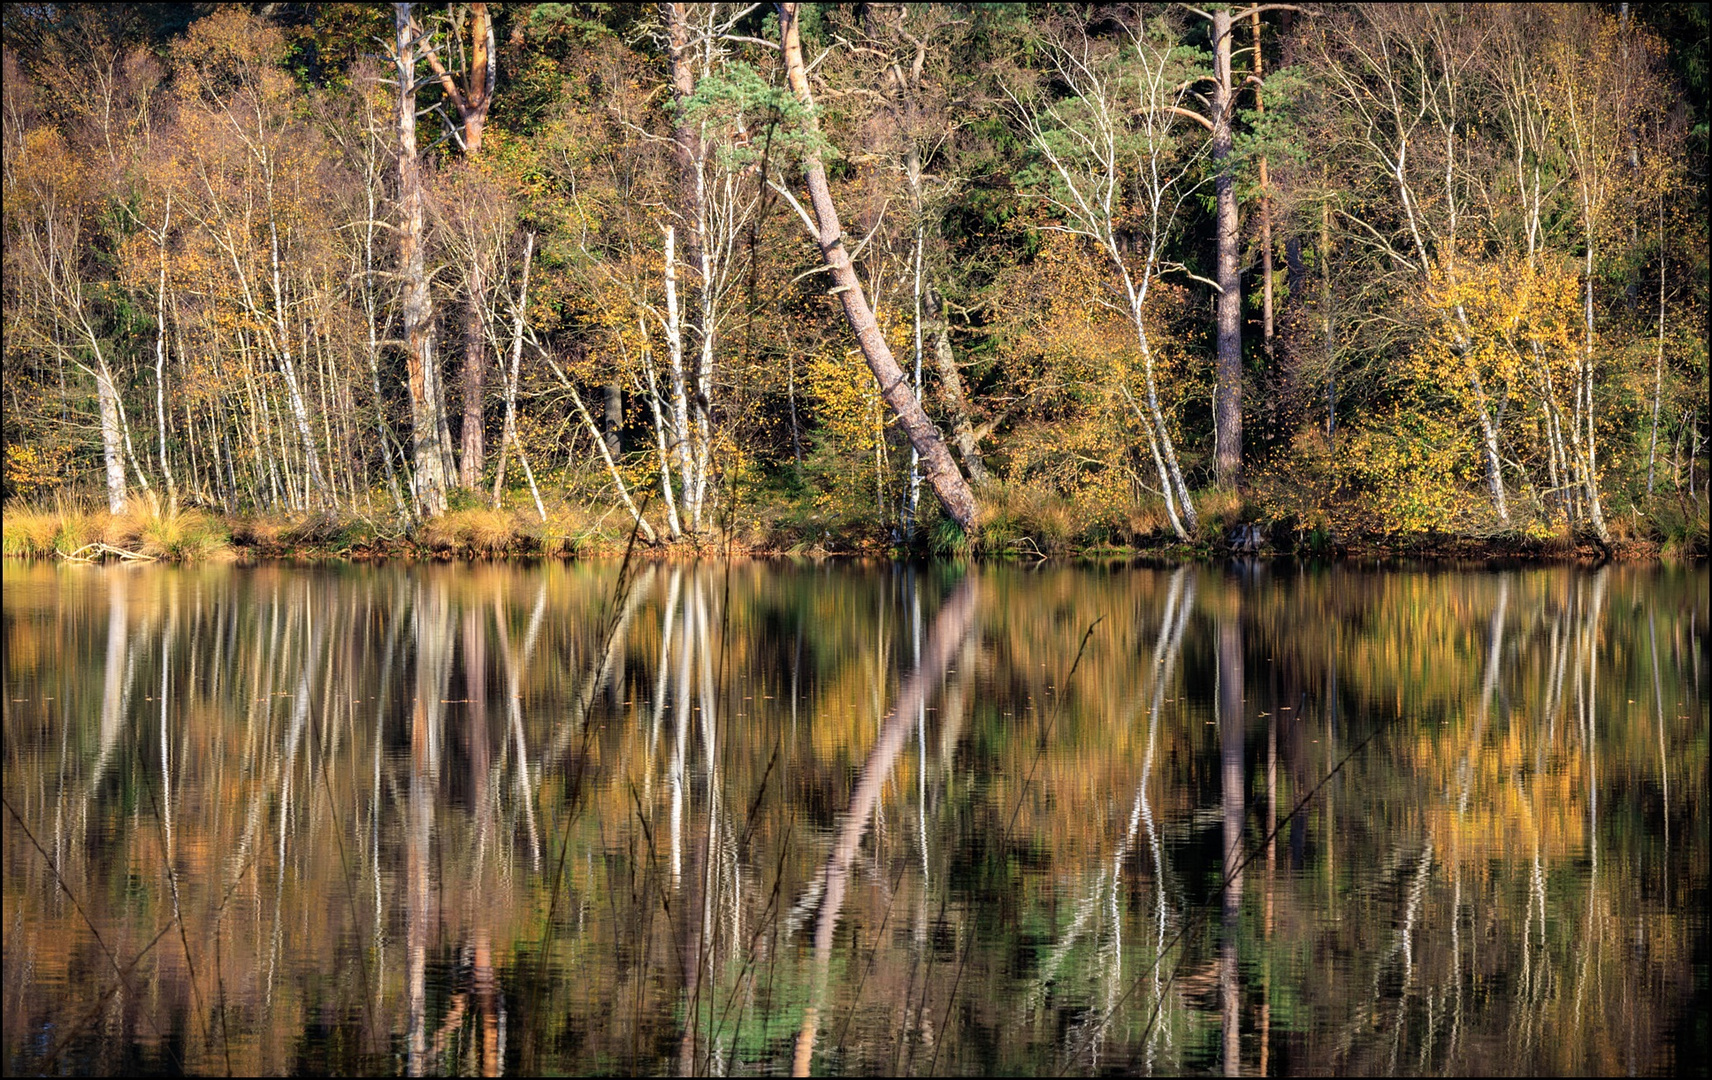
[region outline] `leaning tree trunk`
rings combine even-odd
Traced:
[[[831,197],[825,170],[817,155],[810,155],[805,162],[807,184],[818,225],[818,242],[849,321],[884,399],[920,457],[927,478],[948,515],[966,530],[972,526],[978,509],[973,493],[957,468],[944,441],[914,395],[906,375],[891,352],[869,306],[844,244],[841,224]],[[798,26],[798,5],[794,3],[779,3],[781,43],[791,88],[799,100],[812,110],[813,102],[807,81]],[[811,110],[805,121],[813,130],[817,125]]]

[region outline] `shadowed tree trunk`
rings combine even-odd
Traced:
[[[925,292],[927,321],[932,330],[934,341],[934,357],[939,376],[940,392],[952,425],[953,435],[969,478],[976,484],[984,483],[988,476],[977,435],[970,420],[968,404],[950,340],[948,320],[943,297],[931,285]]]
[[[1217,634],[1218,712],[1221,752],[1221,778],[1223,821],[1223,858],[1224,886],[1222,891],[1220,975],[1224,1076],[1240,1076],[1240,1006],[1241,990],[1238,974],[1237,938],[1240,928],[1245,797],[1243,667],[1240,615],[1234,612],[1228,619],[1219,623]]]
[[[466,279],[467,301],[464,322],[464,356],[461,381],[463,407],[459,484],[469,488],[478,488],[485,463],[485,449],[483,396],[487,363],[487,281],[479,260],[471,260]],[[465,76],[465,86],[460,88],[431,45],[425,44],[424,57],[462,120],[461,138],[466,158],[474,159],[480,152],[486,120],[497,81],[497,59],[492,21],[486,2],[469,4],[471,61]]]
[[[1212,151],[1216,170],[1216,270],[1218,289],[1216,324],[1215,473],[1219,483],[1233,485],[1240,483],[1242,456],[1242,354],[1238,219],[1234,181],[1229,160],[1232,148],[1231,115],[1233,103],[1232,70],[1232,15],[1227,8],[1210,13],[1215,59],[1214,73]]]
[[[1259,174],[1261,189],[1261,238],[1260,249],[1263,290],[1263,343],[1268,365],[1274,360],[1274,276],[1273,272],[1271,202],[1267,159],[1264,155],[1259,158]],[[1256,80],[1263,78],[1260,12],[1251,11],[1253,34],[1253,69]],[[1257,113],[1265,113],[1261,85],[1255,85],[1255,106]]]
[[[604,440],[610,455],[617,459],[622,453],[622,389],[618,380],[608,381],[605,388]]]
[[[1218,291],[1216,313],[1215,471],[1219,484],[1240,485],[1242,462],[1242,364],[1240,264],[1238,211],[1230,158],[1233,147],[1231,121],[1237,91],[1249,81],[1259,81],[1256,74],[1239,85],[1234,81],[1232,38],[1234,25],[1247,17],[1257,20],[1260,13],[1273,9],[1302,10],[1281,4],[1259,4],[1236,11],[1228,7],[1209,12],[1189,7],[1190,12],[1208,23],[1214,59],[1211,96],[1204,101],[1210,115],[1175,109],[1201,123],[1211,133],[1216,197],[1216,286]]]

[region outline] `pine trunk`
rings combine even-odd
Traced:
[[[1216,268],[1218,289],[1216,327],[1215,475],[1221,484],[1240,485],[1242,458],[1242,371],[1241,304],[1237,205],[1229,159],[1233,147],[1230,120],[1232,90],[1232,16],[1227,8],[1212,13],[1215,54],[1214,123],[1212,153],[1216,172]]]

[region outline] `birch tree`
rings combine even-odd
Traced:
[[[1463,77],[1471,28],[1450,25],[1444,12],[1392,9],[1372,4],[1337,22],[1322,40],[1321,68],[1329,78],[1333,98],[1349,125],[1350,151],[1362,158],[1361,174],[1380,178],[1392,196],[1374,219],[1344,215],[1384,257],[1390,273],[1413,279],[1406,288],[1417,292],[1434,284],[1436,274],[1454,283],[1459,228],[1467,235],[1466,174],[1457,170],[1458,140],[1469,138],[1469,100]],[[1476,366],[1465,367],[1490,499],[1501,526],[1510,522],[1493,401],[1500,391],[1485,385]],[[1458,353],[1472,348],[1471,331],[1464,310],[1446,328]]]
[[[686,527],[697,534],[705,528],[709,473],[714,443],[713,400],[722,326],[739,243],[759,203],[759,185],[750,181],[746,158],[728,153],[733,140],[747,141],[749,134],[741,105],[748,68],[735,72],[737,83],[728,80],[724,38],[754,6],[670,3],[660,5],[663,41],[668,62],[674,118],[670,145],[677,179],[668,201],[672,223],[664,227],[667,255],[664,266],[665,318],[662,323],[671,364],[671,414],[676,436],[680,491],[678,501]],[[689,270],[687,281],[679,276],[679,267]]]
[[[301,326],[292,325],[301,298],[295,295],[293,267],[306,240],[303,226],[316,217],[305,173],[313,158],[303,145],[306,134],[291,113],[289,77],[278,67],[285,43],[278,30],[235,8],[199,21],[175,50],[187,143],[201,147],[184,209],[219,250],[231,272],[234,295],[283,381],[291,422],[306,465],[301,503],[331,502],[333,497],[312,425],[296,343],[302,339]]]
[[[1043,43],[1048,72],[1066,91],[1059,100],[1006,87],[1017,124],[1045,165],[1046,178],[1036,194],[1056,217],[1046,228],[1071,234],[1093,245],[1111,266],[1113,301],[1132,325],[1141,364],[1142,394],[1138,402],[1121,372],[1121,388],[1137,419],[1154,464],[1172,527],[1180,539],[1189,540],[1198,528],[1198,519],[1159,400],[1147,311],[1148,294],[1161,273],[1172,268],[1167,258],[1183,205],[1198,189],[1192,174],[1212,148],[1213,140],[1186,136],[1179,119],[1190,113],[1181,106],[1186,91],[1172,73],[1173,38],[1167,27],[1157,23],[1124,27],[1121,46],[1091,39],[1085,27],[1056,26]],[[1134,255],[1122,233],[1129,227],[1138,235]]]

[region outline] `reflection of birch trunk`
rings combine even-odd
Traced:
[[[177,621],[176,604],[169,616],[162,646],[159,700],[160,708],[160,726],[161,782],[160,811],[164,842],[166,865],[173,898],[174,918],[182,925],[178,883],[175,866],[175,846],[172,815],[173,807],[173,795],[169,730],[169,679]]]
[[[1174,576],[1188,586],[1179,600],[1175,626],[1160,667],[1160,676],[1156,682],[1150,713],[1148,746],[1144,760],[1139,806],[1146,829],[1153,862],[1156,894],[1155,961],[1153,968],[1155,1012],[1163,1011],[1166,985],[1162,960],[1165,949],[1169,916],[1163,846],[1146,793],[1157,745],[1158,718],[1164,690],[1174,673],[1184,631],[1194,603],[1194,584],[1186,569],[1180,569]],[[1149,1072],[1160,1039],[1167,1029],[1165,1024],[1156,1024],[1150,1033],[1147,1047]]]
[[[382,755],[384,739],[376,738],[374,742],[371,799],[369,815],[369,855],[374,903],[374,920],[372,939],[377,971],[384,972],[386,968],[384,921],[384,906],[381,878],[380,828],[382,779]],[[404,621],[404,609],[409,600],[406,591],[398,581],[393,589],[386,607],[393,613],[389,624],[375,701],[375,732],[385,731],[385,720],[389,714],[391,677],[397,644]],[[381,1012],[385,979],[375,979],[373,1008],[377,1016]]]
[[[900,687],[893,709],[882,721],[879,736],[857,780],[849,807],[840,824],[824,870],[820,877],[822,897],[815,935],[815,975],[793,1059],[793,1076],[806,1076],[811,1062],[821,1006],[825,995],[833,936],[848,884],[850,868],[893,765],[912,735],[917,713],[933,694],[973,625],[978,593],[974,580],[966,577],[936,615],[920,666]]]
[[[472,606],[464,611],[462,629],[466,695],[469,706],[467,749],[473,803],[476,809],[475,865],[467,895],[471,925],[473,963],[472,982],[480,1031],[479,1058],[482,1076],[497,1076],[500,1068],[501,1024],[501,997],[493,965],[489,910],[485,893],[483,871],[494,809],[488,786],[490,750],[486,715],[486,629],[483,610]]]
[[[1509,575],[1500,575],[1500,593],[1490,621],[1488,638],[1489,644],[1481,695],[1475,727],[1468,740],[1464,758],[1460,766],[1460,795],[1458,805],[1458,815],[1466,812],[1471,788],[1473,771],[1472,759],[1482,745],[1489,715],[1491,701],[1496,687],[1503,642],[1504,620],[1509,594]]]
[[[475,812],[475,872],[472,876],[471,903],[478,915],[481,908],[481,873],[492,824],[492,816],[488,782],[491,753],[487,727],[486,647],[487,633],[482,608],[472,605],[462,612],[461,627],[465,696],[468,707],[465,739],[472,804]]]
[[[1108,964],[1105,1002],[1087,1048],[1096,1060],[1106,1031],[1121,1002],[1118,990],[1123,965],[1118,906],[1123,863],[1128,859],[1139,833],[1144,827],[1153,859],[1158,933],[1153,967],[1156,1006],[1161,1002],[1164,986],[1162,966],[1156,959],[1163,951],[1168,915],[1163,854],[1148,793],[1157,744],[1158,721],[1165,689],[1175,677],[1182,636],[1193,606],[1194,586],[1185,567],[1172,574],[1153,656],[1148,735],[1143,764],[1126,831],[1113,854],[1108,869],[1102,869],[1089,893],[1079,902],[1071,926],[1042,966],[1026,1012],[1037,1010],[1050,983],[1056,981],[1057,972],[1091,921],[1092,913],[1103,899],[1111,910],[1111,943],[1104,951]],[[1149,1073],[1152,1054],[1164,1025],[1155,1024],[1149,1035]],[[1125,721],[1125,727],[1134,720],[1133,712]]]
[[[409,1075],[422,1075],[426,1062],[426,952],[429,933],[429,855],[439,773],[441,706],[450,669],[450,626],[445,581],[429,579],[419,583],[413,616],[417,666],[410,743],[410,771],[406,809],[407,977],[409,1031],[406,1068]]]
[[[1597,738],[1596,709],[1598,641],[1603,602],[1609,567],[1603,567],[1593,576],[1590,602],[1583,612],[1581,622],[1577,628],[1575,666],[1572,682],[1578,726],[1587,758],[1589,821],[1588,829],[1589,855],[1594,875],[1598,868],[1598,792],[1596,742]]]
[[[272,935],[267,985],[271,992],[282,942],[284,913],[283,889],[288,870],[287,851],[292,825],[296,762],[307,731],[312,693],[312,673],[323,670],[324,664],[320,652],[324,629],[323,619],[309,619],[306,613],[305,621],[311,624],[292,704],[292,716],[277,774],[280,792],[274,931]],[[309,597],[301,596],[296,605],[307,613],[309,609]]]
[[[116,745],[124,722],[131,679],[134,670],[128,636],[126,582],[124,570],[107,570],[109,619],[107,652],[105,664],[99,749],[91,772],[87,791],[91,795],[98,789],[108,762]]]
[[[699,1009],[708,960],[708,944],[710,933],[716,814],[720,799],[715,784],[714,718],[711,681],[711,651],[708,645],[705,577],[692,571],[691,587],[684,600],[684,657],[680,690],[680,725],[674,791],[674,828],[681,828],[687,771],[687,733],[691,692],[690,657],[694,654],[700,728],[706,773],[707,830],[693,842],[690,872],[681,879],[687,887],[680,897],[681,928],[680,951],[684,982],[684,1027],[680,1040],[680,1075],[693,1075],[697,1073]]]
[[[599,644],[598,662],[592,665],[576,697],[568,721],[560,725],[551,745],[541,756],[537,769],[539,775],[556,766],[569,751],[573,740],[584,728],[595,696],[610,674],[622,649],[628,625],[635,611],[650,590],[643,587],[630,587],[620,599],[622,606],[607,638]],[[652,582],[653,576],[651,567],[645,580]]]
[[[660,653],[656,668],[656,677],[651,714],[651,725],[648,746],[648,767],[644,775],[644,800],[651,804],[655,769],[653,756],[658,744],[659,734],[667,702],[668,678],[671,659],[671,643],[683,572],[682,567],[674,566],[671,571],[666,602],[662,610],[662,624],[660,638]]]
[[[1578,645],[1574,683],[1578,722],[1587,760],[1589,869],[1585,919],[1579,951],[1581,961],[1575,996],[1575,1022],[1578,1027],[1582,1021],[1582,1004],[1592,956],[1603,939],[1596,933],[1595,921],[1599,871],[1598,829],[1599,823],[1597,757],[1597,663],[1600,620],[1609,567],[1605,565],[1593,576],[1591,600],[1578,631]],[[1601,523],[1595,516],[1596,527]]]
[[[1670,795],[1661,685],[1659,671],[1654,613],[1649,608],[1648,623],[1652,679],[1655,695],[1655,711],[1657,727],[1663,806],[1662,815],[1665,858],[1662,864],[1665,868],[1666,882],[1665,894],[1669,896],[1668,881],[1670,837],[1669,838]]]
[[[538,872],[540,865],[540,845],[534,810],[533,788],[531,784],[527,744],[523,728],[520,703],[522,673],[531,656],[542,622],[545,607],[546,591],[544,582],[537,590],[536,600],[520,655],[513,653],[505,620],[495,598],[495,612],[501,648],[507,667],[507,703],[509,730],[516,756],[516,796],[523,809],[533,865]]]

